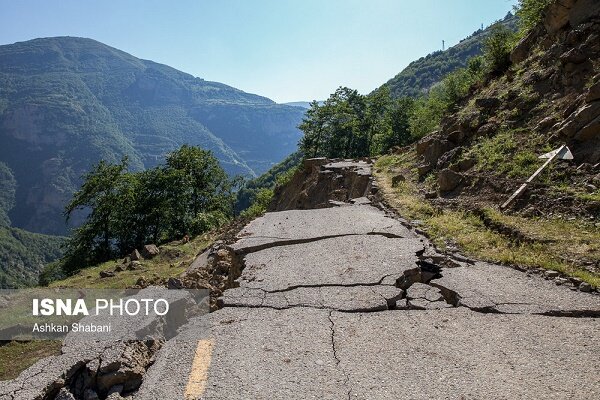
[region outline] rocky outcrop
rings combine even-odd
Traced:
[[[365,160],[329,160],[324,158],[306,159],[301,169],[294,174],[289,183],[276,189],[273,202],[269,205],[269,211],[279,211],[295,209],[308,209],[330,207],[337,202],[348,203],[353,199],[357,199],[367,196],[372,189],[371,176],[371,165]]]
[[[547,8],[546,13],[543,24],[547,32],[554,33],[558,31],[564,27],[569,23],[569,18],[570,12],[573,6],[578,0],[561,0],[563,1],[558,1],[552,4]]]
[[[490,178],[486,183],[480,180],[473,186],[473,191],[489,190],[505,197],[506,185],[497,183],[507,181],[512,189],[511,179],[495,171],[476,169],[480,161],[470,151],[476,144],[501,132],[520,134],[519,142],[527,140],[525,132],[531,132],[531,141],[541,143],[533,152],[541,154],[547,151],[542,145],[554,148],[567,144],[574,155],[574,161],[568,169],[573,170],[582,164],[597,165],[600,161],[600,68],[596,61],[600,58],[600,2],[593,0],[560,0],[549,6],[541,23],[535,27],[516,45],[511,55],[513,66],[502,76],[472,88],[471,95],[460,104],[457,112],[445,118],[438,129],[420,140],[416,145],[418,175],[422,179],[434,173],[440,194],[453,192],[462,182],[457,174],[463,174],[462,181],[471,179],[466,175],[478,176],[472,179]],[[592,177],[580,180],[588,184]],[[572,176],[582,172],[569,171]],[[510,156],[506,154],[506,163],[510,162]]]

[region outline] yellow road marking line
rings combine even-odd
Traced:
[[[199,340],[196,350],[184,396],[185,400],[194,400],[201,396],[204,392],[206,388],[206,384],[208,377],[208,369],[210,365],[212,352],[214,345],[214,339]]]

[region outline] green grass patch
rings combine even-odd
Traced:
[[[115,277],[100,278],[99,273],[106,270],[112,271],[118,266],[126,267],[121,260],[114,260],[81,270],[76,274],[63,280],[52,282],[49,287],[81,288],[123,289],[134,285],[141,276],[146,280],[157,279],[167,279],[171,277],[175,277],[184,271],[192,262],[200,251],[208,247],[214,239],[210,234],[198,236],[187,243],[174,242],[160,247],[160,254],[151,260],[141,260],[142,268],[137,270],[117,272]]]
[[[541,166],[535,147],[537,147],[535,143],[529,143],[524,145],[515,131],[502,131],[491,137],[484,137],[468,152],[467,156],[474,157],[477,161],[477,168],[481,171],[493,171],[497,174],[511,178],[527,178]]]
[[[21,342],[13,341],[0,347],[0,381],[10,380],[16,378],[21,372],[29,367],[39,360],[46,357],[59,354],[62,346],[62,341],[37,341]]]
[[[445,209],[433,206],[419,194],[419,187],[412,172],[412,166],[416,158],[413,152],[398,156],[383,156],[376,163],[375,170],[377,181],[386,200],[393,207],[405,218],[421,221],[420,229],[425,230],[437,247],[444,250],[448,245],[457,246],[465,255],[486,261],[535,268],[542,268],[554,270],[582,279],[596,287],[600,287],[600,276],[581,267],[584,261],[598,262],[600,258],[600,229],[590,222],[579,220],[567,221],[558,219],[528,218],[503,214],[493,209],[485,209],[486,215],[494,221],[515,229],[524,234],[531,242],[517,243],[510,238],[487,227],[479,217],[468,211]],[[391,184],[391,177],[398,173],[403,173],[407,180],[394,187]]]

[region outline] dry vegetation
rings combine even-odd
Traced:
[[[376,176],[386,202],[403,216],[411,220],[420,227],[442,251],[456,249],[468,256],[488,261],[518,266],[524,268],[541,268],[559,271],[567,275],[577,277],[596,287],[600,287],[600,275],[591,267],[600,261],[600,228],[588,220],[538,217],[534,218],[503,214],[492,204],[475,209],[441,207],[425,199],[423,195],[426,190],[427,182],[418,183],[414,169],[416,156],[413,152],[409,151],[400,155],[382,156],[376,163]],[[392,186],[392,176],[400,173],[407,179]],[[517,239],[506,231],[520,233]],[[482,219],[482,215],[486,217],[487,223]],[[505,231],[497,227],[506,227]]]

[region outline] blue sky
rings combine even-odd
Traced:
[[[279,102],[302,100],[324,99],[339,86],[345,85],[367,94],[396,74],[412,61],[441,48],[442,39],[451,46],[483,25],[487,26],[510,11],[517,0],[202,0],[188,1],[122,0],[118,1],[66,0],[0,0],[0,45],[41,37],[56,36],[78,36],[92,38],[142,58],[166,64],[204,79],[222,82],[246,91],[263,95]]]

